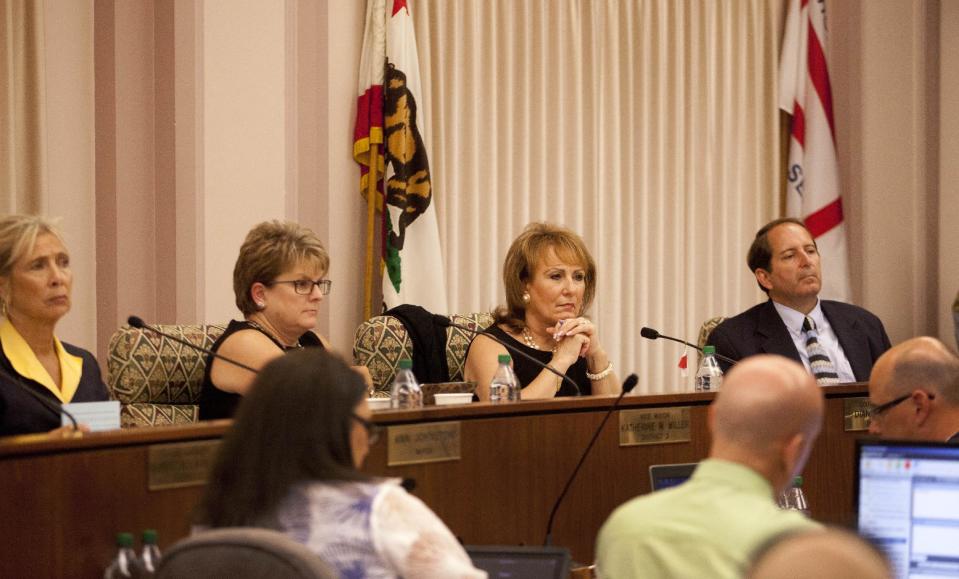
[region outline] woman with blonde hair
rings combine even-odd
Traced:
[[[578,385],[574,387],[551,372],[520,358],[512,358],[513,367],[522,386],[522,399],[531,399],[594,394],[618,394],[620,388],[594,323],[585,316],[595,294],[597,273],[595,263],[582,239],[570,230],[546,223],[531,223],[512,243],[502,267],[507,303],[495,312],[495,322],[487,331],[564,374]],[[489,400],[489,385],[498,366],[498,355],[510,353],[500,344],[481,334],[474,339],[469,348],[464,372],[466,379],[477,383],[477,396],[482,400]]]
[[[60,341],[55,334],[56,324],[70,311],[73,275],[70,265],[70,257],[60,234],[52,223],[38,216],[11,215],[0,218],[0,313],[3,319],[0,323],[0,400],[0,436],[51,431],[54,435],[72,432],[72,427],[60,427],[61,417],[56,408],[63,403],[107,400],[108,396],[97,362],[91,352]]]

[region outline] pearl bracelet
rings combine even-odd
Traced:
[[[587,378],[594,381],[597,380],[601,380],[607,377],[611,373],[613,369],[613,365],[611,361],[610,361],[605,369],[598,373],[594,374],[590,373],[587,369],[586,376]]]

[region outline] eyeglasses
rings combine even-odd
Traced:
[[[298,280],[275,280],[266,285],[283,284],[292,284],[296,293],[302,295],[310,295],[314,286],[318,287],[323,296],[330,294],[332,281],[327,279],[318,280],[300,279]]]
[[[352,414],[352,418],[362,425],[367,430],[369,445],[374,445],[379,439],[383,428],[355,414]]]
[[[873,420],[879,418],[882,414],[911,397],[913,393],[908,393],[903,395],[885,403],[871,407],[868,411],[869,418]]]
[[[868,410],[869,419],[874,419],[879,418],[882,414],[911,397],[917,392],[923,392],[928,400],[935,400],[935,394],[925,390],[919,389],[896,398],[890,401],[873,407]]]

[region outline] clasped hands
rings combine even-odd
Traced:
[[[560,320],[554,325],[547,328],[547,332],[551,334],[553,338],[557,343],[556,354],[562,358],[569,358],[569,364],[573,363],[577,357],[586,357],[593,354],[601,349],[594,325],[589,319],[581,317]]]

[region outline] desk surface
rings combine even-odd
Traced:
[[[149,491],[146,463],[149,449],[177,443],[220,439],[231,422],[216,421],[189,426],[148,428],[91,434],[78,439],[51,440],[37,436],[0,439],[0,518],[0,556],[6,576],[63,577],[98,577],[114,552],[113,541],[116,532],[158,528],[162,548],[189,533],[190,516],[203,491],[202,485]],[[449,421],[461,423],[461,458],[455,461],[389,467],[384,441],[372,449],[364,470],[374,474],[415,479],[417,495],[439,514],[455,533],[469,544],[542,544],[550,507],[615,397],[593,397],[492,405],[487,403],[406,411],[375,412],[374,422],[387,426]],[[691,442],[624,447],[618,445],[618,422],[615,415],[607,424],[557,515],[552,543],[570,548],[578,561],[591,561],[596,531],[614,507],[632,497],[649,491],[648,465],[698,461],[708,453],[709,439],[704,415],[713,394],[681,394],[656,396],[627,396],[621,408],[690,407]],[[815,518],[832,522],[848,522],[852,508],[853,433],[843,432],[843,399],[865,393],[863,384],[827,388],[826,424],[805,471],[807,492]]]

